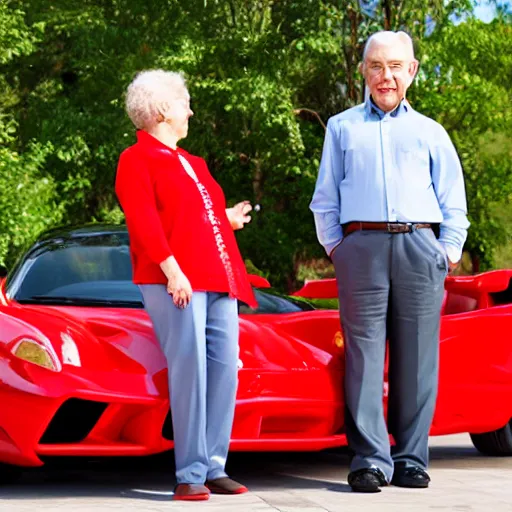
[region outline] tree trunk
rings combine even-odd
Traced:
[[[472,269],[472,273],[475,274],[480,272],[480,259],[478,255],[474,254],[471,255]]]
[[[253,175],[253,182],[252,180],[254,196],[257,203],[260,202],[263,194],[262,191],[262,186],[263,174],[261,168],[261,160],[257,157],[253,160],[255,167]]]
[[[392,23],[391,22],[391,17],[392,13],[391,8],[391,0],[382,0],[383,9],[384,17],[384,29],[387,30],[391,30]]]

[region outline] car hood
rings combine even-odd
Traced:
[[[126,373],[145,374],[153,375],[166,367],[165,360],[153,333],[152,325],[144,310],[127,309],[14,305],[3,309],[4,317],[2,323],[4,342],[16,338],[25,337],[49,341],[62,364],[64,369],[68,366],[81,367],[96,371],[107,371],[118,370]]]
[[[127,373],[155,375],[166,367],[166,362],[154,333],[150,319],[144,309],[61,306],[14,305],[3,309],[10,316],[11,322],[3,321],[2,326],[9,325],[8,333],[4,330],[4,340],[22,336],[49,340],[64,369],[71,366],[106,372],[117,370]],[[239,368],[272,371],[295,371],[316,370],[341,363],[342,348],[339,343],[339,321],[336,311],[313,311],[278,315],[240,315],[240,337]]]

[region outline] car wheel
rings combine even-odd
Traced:
[[[508,424],[500,429],[490,432],[479,434],[470,434],[472,442],[477,450],[486,455],[499,456],[512,456],[512,418]]]
[[[17,482],[21,478],[22,474],[22,468],[20,467],[7,464],[0,463],[0,485],[11,484]]]

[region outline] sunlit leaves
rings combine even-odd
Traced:
[[[447,128],[458,149],[464,168],[471,226],[466,247],[474,256],[480,256],[482,269],[493,265],[494,249],[505,240],[506,232],[503,225],[498,221],[496,203],[505,203],[512,194],[512,153],[512,92],[510,86],[512,75],[512,26],[506,18],[496,20],[488,25],[473,18],[458,26],[448,26],[437,32],[421,45],[422,69],[416,86],[412,91],[412,102],[421,111],[435,118]]]

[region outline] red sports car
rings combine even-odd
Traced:
[[[0,284],[0,459],[5,475],[13,474],[8,465],[39,466],[46,456],[80,455],[101,456],[152,454],[173,448],[173,433],[169,409],[165,361],[143,307],[138,287],[132,284],[128,236],[124,227],[91,226],[50,232],[28,250]],[[317,450],[345,445],[343,402],[344,350],[337,309],[319,308],[320,301],[303,298],[336,297],[334,280],[309,283],[292,298],[274,293],[264,279],[252,276],[258,302],[257,310],[240,304],[240,346],[238,395],[231,450]],[[512,455],[512,305],[511,271],[497,271],[474,277],[448,279],[442,327],[440,389],[432,435],[471,431],[476,448],[488,454]],[[384,381],[383,398],[386,402],[387,385]]]

